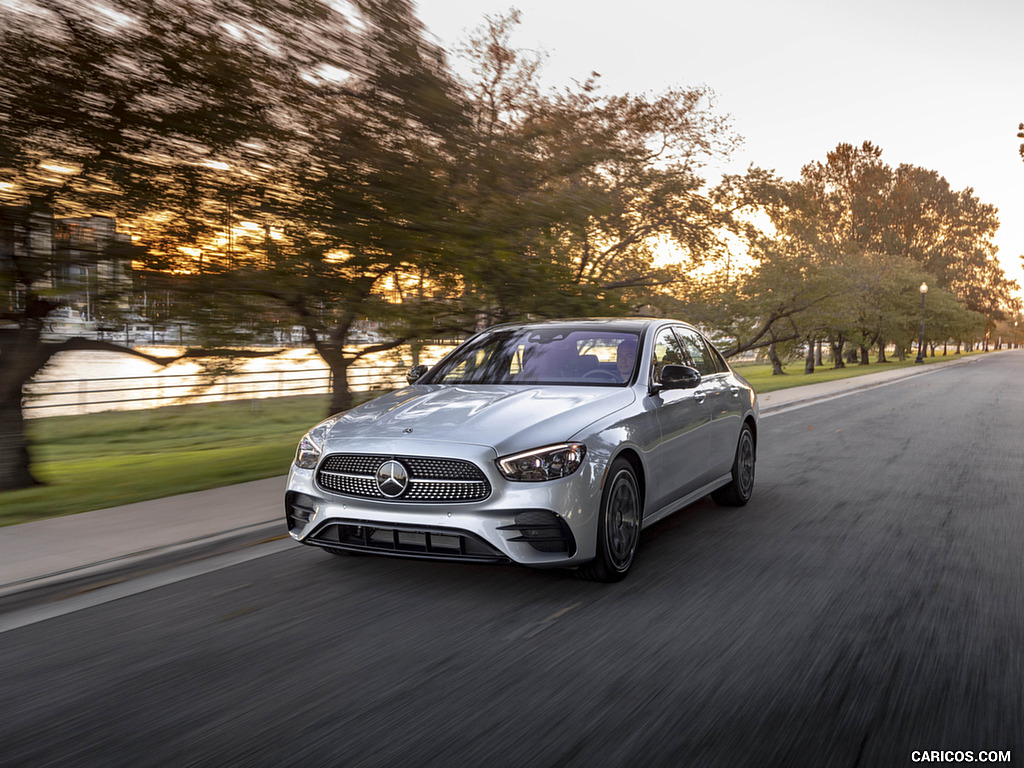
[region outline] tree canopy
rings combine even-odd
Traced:
[[[937,172],[905,164],[893,168],[884,162],[881,149],[866,141],[860,147],[841,143],[822,160],[806,164],[799,180],[786,181],[755,167],[744,176],[725,177],[717,192],[720,203],[735,211],[757,211],[768,221],[765,226],[749,226],[742,232],[752,267],[696,306],[712,324],[736,339],[730,353],[781,343],[801,342],[806,350],[818,339],[830,340],[837,365],[843,365],[843,347],[850,342],[860,349],[865,363],[869,347],[877,347],[882,361],[889,342],[908,349],[920,322],[920,283],[929,284],[928,331],[941,337],[968,340],[1017,305],[1012,293],[1019,287],[1007,278],[997,262],[993,236],[999,224],[994,207],[981,203],[970,189],[955,191]]]
[[[173,310],[196,329],[194,356],[240,343],[273,326],[297,326],[334,372],[333,411],[350,405],[347,371],[361,357],[402,343],[523,317],[677,311],[713,330],[731,354],[767,346],[773,356],[827,339],[841,361],[843,346],[907,349],[920,316],[918,284],[928,282],[932,333],[972,340],[1014,304],[1014,289],[996,261],[997,212],[967,189],[955,191],[936,171],[884,162],[879,146],[841,144],[790,181],[758,168],[710,184],[708,162],[726,156],[738,140],[706,87],[677,86],[660,93],[607,93],[599,76],[551,90],[540,86],[541,59],[511,45],[519,12],[485,18],[458,53],[469,65],[459,76],[448,54],[429,40],[409,0],[245,0],[235,2],[25,0],[4,6],[0,35],[0,197],[3,215],[0,287],[4,292],[0,330],[0,489],[32,483],[20,406],[24,386],[53,354],[69,349],[129,349],[98,339],[44,340],[45,317],[68,302],[68,274],[88,273],[107,318],[141,312],[134,297],[143,281],[176,291]],[[78,250],[55,246],[61,223],[110,216],[130,235]],[[383,324],[385,339],[368,347],[350,344],[351,331],[361,319]]]

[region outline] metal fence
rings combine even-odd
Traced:
[[[260,399],[301,395],[328,394],[332,391],[333,381],[329,368],[301,368],[254,371],[234,371],[229,374],[197,373],[70,379],[37,379],[29,387],[23,407],[29,417],[93,413],[112,410],[130,410],[228,400]],[[348,375],[350,388],[355,391],[395,388],[404,384],[408,367],[403,365],[379,365],[351,368]]]

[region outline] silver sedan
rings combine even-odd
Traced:
[[[409,372],[410,385],[315,425],[301,440],[288,479],[285,516],[293,539],[337,554],[370,553],[439,560],[513,563],[537,567],[572,567],[586,578],[608,582],[622,579],[635,561],[641,530],[707,494],[723,505],[744,505],[752,495],[756,454],[758,409],[755,393],[696,328],[678,321],[640,318],[559,321],[496,326],[470,338],[430,369],[420,366]]]

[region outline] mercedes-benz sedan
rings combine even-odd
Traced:
[[[756,455],[758,408],[755,394],[697,329],[681,322],[659,319],[603,319],[560,321],[497,326],[473,336],[428,370],[421,365],[409,372],[410,385],[315,425],[301,440],[288,478],[285,518],[292,538],[337,554],[370,553],[439,560],[512,563],[538,567],[572,567],[591,580],[616,581],[624,577],[635,560],[641,529],[709,493],[721,505],[744,505],[752,495]]]

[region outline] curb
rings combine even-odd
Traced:
[[[74,567],[40,577],[4,584],[0,588],[0,614],[36,604],[59,600],[78,594],[98,589],[149,573],[159,571],[271,541],[287,538],[282,518],[227,530],[213,536],[207,536],[173,544],[147,549],[102,561]]]

